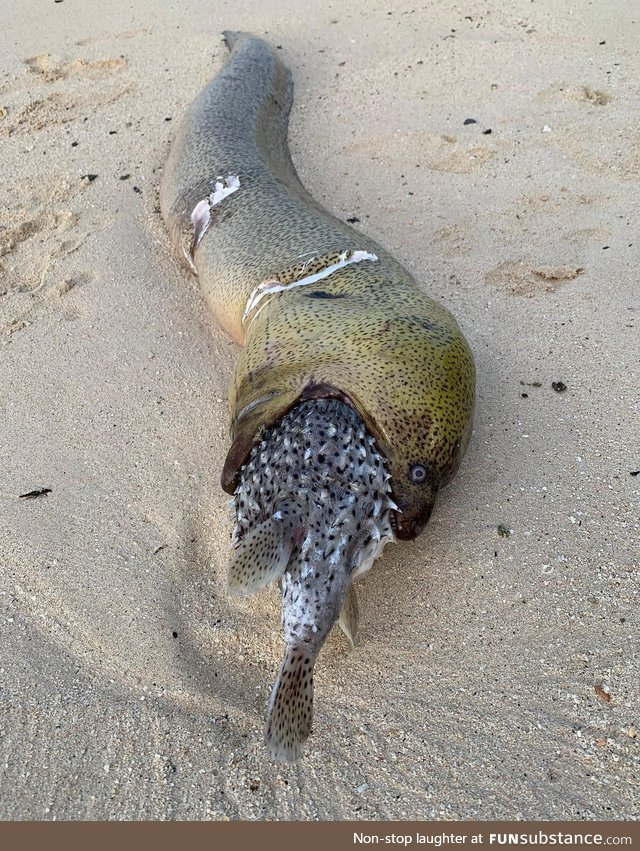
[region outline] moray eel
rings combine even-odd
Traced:
[[[353,579],[368,569],[389,540],[415,538],[429,520],[438,491],[454,476],[471,436],[476,372],[471,351],[451,313],[423,293],[409,273],[381,246],[331,215],[310,196],[298,178],[286,143],[293,89],[291,74],[267,42],[245,33],[227,32],[223,37],[232,54],[222,69],[193,102],[173,143],[161,180],[160,206],[172,240],[185,264],[198,276],[202,291],[220,326],[242,346],[230,391],[231,445],[222,473],[222,487],[233,496],[236,517],[229,580],[230,593],[249,594],[278,579],[282,585],[285,657],[269,703],[265,736],[269,755],[278,760],[297,760],[311,727],[314,659],[336,619],[353,641],[358,619]]]

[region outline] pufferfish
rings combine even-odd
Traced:
[[[313,665],[336,620],[353,644],[359,621],[354,579],[368,570],[390,540],[416,538],[429,519],[437,493],[455,474],[470,438],[475,396],[475,371],[472,353],[451,313],[424,294],[409,273],[378,244],[331,215],[312,198],[300,182],[288,151],[287,130],[294,85],[289,71],[266,41],[244,33],[228,32],[223,35],[231,57],[191,105],[174,141],[162,175],[160,195],[162,214],[179,255],[199,279],[201,289],[220,326],[242,346],[230,391],[231,445],[222,473],[222,487],[232,495],[235,518],[228,581],[230,594],[252,594],[276,580],[281,584],[285,655],[268,704],[264,738],[269,755],[277,761],[298,761],[313,722]]]

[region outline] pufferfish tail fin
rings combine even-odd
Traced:
[[[313,712],[313,669],[315,661],[315,653],[311,653],[309,648],[298,646],[287,646],[281,668],[270,697],[265,728],[265,742],[269,757],[278,762],[296,762],[301,756],[302,745],[310,735]]]
[[[283,503],[271,517],[250,531],[241,539],[233,553],[228,572],[228,590],[231,595],[244,596],[252,594],[260,590],[282,575],[286,569],[294,547],[294,529],[298,513],[290,503]]]

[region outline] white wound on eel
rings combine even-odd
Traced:
[[[212,207],[218,204],[235,191],[240,188],[240,181],[238,175],[228,175],[225,177],[218,177],[214,186],[214,191],[209,197]]]
[[[191,213],[191,222],[193,226],[193,236],[189,250],[184,252],[187,260],[195,273],[196,271],[193,261],[194,252],[210,224],[210,213],[211,207],[218,205],[227,197],[240,188],[240,181],[238,175],[227,175],[226,177],[218,176],[214,184],[213,190],[208,197],[198,202]]]
[[[337,262],[326,267],[317,272],[292,282],[284,284],[276,280],[263,281],[254,289],[249,298],[243,314],[242,320],[244,324],[263,298],[269,295],[302,286],[307,286],[327,277],[347,265],[364,261],[378,261],[377,255],[361,250],[345,251],[340,254]],[[316,258],[311,258],[307,263],[311,262]]]

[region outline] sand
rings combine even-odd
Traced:
[[[640,457],[638,402],[639,12],[631,0],[560,3],[550,0],[313,3],[264,2],[50,2],[34,5],[12,1],[3,8],[0,91],[0,574],[0,817],[7,819],[427,819],[618,819],[638,817],[640,698],[638,575]],[[224,589],[230,521],[218,480],[228,443],[226,391],[238,351],[209,317],[194,281],[175,259],[158,210],[158,181],[171,139],[185,107],[225,58],[218,34],[227,27],[266,35],[293,69],[296,91],[290,146],[302,179],[321,203],[391,249],[430,294],[454,311],[477,356],[478,402],[474,436],[466,460],[419,541],[391,546],[360,586],[361,630],[354,653],[333,633],[317,665],[315,730],[300,766],[275,766],[263,754],[261,719],[282,652],[276,589],[246,601],[228,598]],[[17,496],[45,486],[53,492],[31,501]]]

